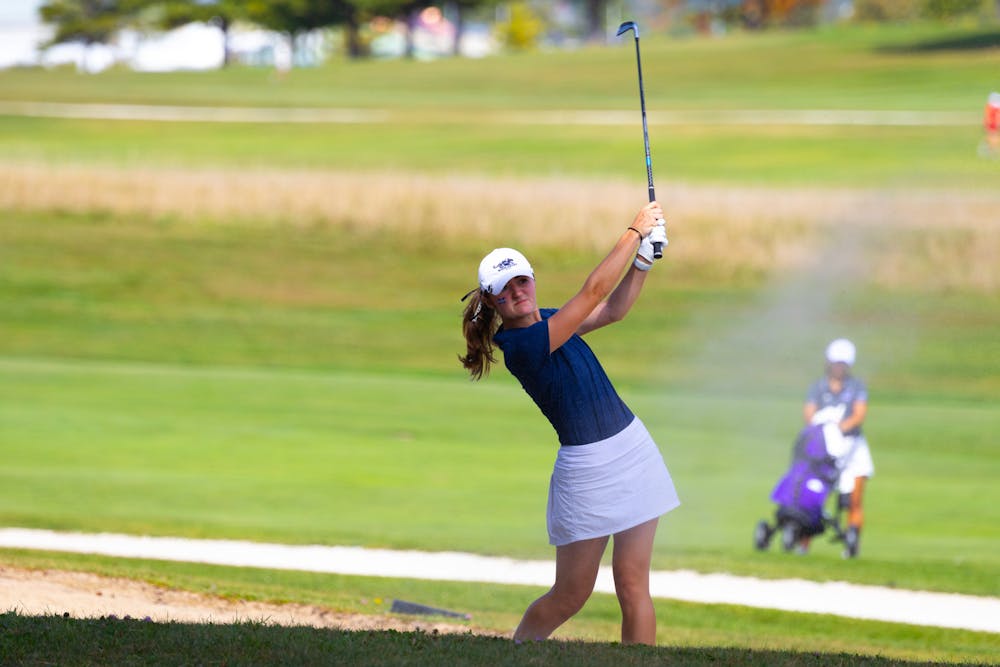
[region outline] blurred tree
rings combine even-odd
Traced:
[[[264,27],[280,32],[293,35],[319,28],[337,25],[343,25],[347,18],[354,14],[356,3],[346,0],[244,0],[246,15],[250,20]]]
[[[378,17],[392,18],[401,22],[406,26],[406,38],[405,53],[406,57],[414,57],[414,31],[421,12],[427,8],[440,4],[426,0],[352,0],[358,10],[359,19],[366,21]],[[461,40],[465,25],[465,14],[475,8],[496,6],[505,0],[448,0],[446,10],[454,19],[453,24],[455,29],[452,47],[452,55],[460,55]]]
[[[533,48],[536,44],[539,36],[542,32],[543,22],[525,0],[516,0],[507,5],[508,17],[506,22],[502,22],[496,27],[502,43],[515,50],[524,50]]]
[[[855,19],[861,21],[894,22],[913,20],[919,18],[928,18],[934,20],[949,20],[970,14],[982,13],[985,17],[989,12],[989,7],[992,3],[996,9],[996,13],[1000,16],[1000,3],[993,0],[854,0]]]
[[[608,0],[585,0],[586,37],[589,42],[603,43],[607,37],[607,28],[605,23],[606,19],[608,4]]]
[[[711,25],[716,22],[721,22],[727,26],[739,24],[750,30],[758,30],[773,26],[793,27],[814,25],[818,23],[824,8],[830,0],[688,0],[687,4],[688,16],[699,32],[710,32]],[[890,3],[894,0],[883,0]]]
[[[819,11],[825,0],[763,0],[765,21],[773,25],[790,26],[800,26],[815,25],[818,21]]]
[[[919,14],[918,0],[854,0],[854,19],[858,21],[885,22],[897,22],[915,19]]]
[[[767,15],[767,5],[765,0],[744,0],[740,9],[741,19],[745,27],[749,29],[760,29],[765,27]]]
[[[495,7],[504,0],[450,0],[448,4],[454,11],[454,20],[455,32],[452,52],[454,56],[460,55],[461,42],[465,29],[465,21],[467,13],[480,8]]]
[[[983,0],[923,0],[922,13],[925,17],[937,20],[949,20],[967,14],[975,13],[984,8],[984,4]]]
[[[358,26],[356,3],[351,0],[244,0],[245,14],[247,19],[267,29],[285,34],[294,46],[297,36],[316,29],[334,26],[346,26],[350,35],[352,31],[356,39]],[[349,36],[349,53],[351,48]]]
[[[412,58],[414,54],[414,30],[420,11],[427,6],[427,2],[423,0],[351,0],[358,9],[362,19],[367,20],[379,16],[394,19],[404,24],[406,28],[404,53],[406,58]]]
[[[66,43],[80,43],[87,47],[96,44],[107,43],[118,29],[122,20],[122,15],[130,9],[120,0],[46,0],[39,8],[39,14],[44,23],[54,26],[55,31],[49,43],[51,45]]]
[[[167,29],[173,29],[194,22],[210,23],[215,25],[223,32],[224,48],[224,66],[231,62],[231,55],[229,45],[229,31],[234,21],[246,17],[246,3],[242,0],[165,0],[154,5],[157,10],[156,19],[158,26]]]

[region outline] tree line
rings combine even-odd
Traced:
[[[504,6],[511,22],[506,31],[507,45],[529,46],[542,30],[544,6],[556,4],[551,0],[45,0],[39,10],[42,20],[55,28],[51,44],[74,42],[86,45],[109,43],[118,31],[129,28],[144,30],[170,30],[196,21],[216,25],[224,35],[226,64],[231,60],[227,37],[236,22],[250,23],[287,36],[294,45],[296,37],[323,28],[342,28],[346,53],[351,59],[366,56],[366,46],[362,37],[363,27],[376,17],[395,19],[407,28],[405,54],[413,56],[413,33],[420,10],[445,3],[455,30],[452,51],[457,56],[467,14],[474,11]],[[647,11],[673,17],[702,31],[712,20],[754,31],[771,27],[798,27],[816,24],[824,9],[838,0],[656,0],[646,4]],[[853,0],[854,19],[899,21],[920,18],[946,19],[970,13],[1000,14],[1000,0]],[[610,0],[572,0],[584,24],[581,29],[585,41],[603,41],[607,34],[606,19]]]
[[[345,46],[349,57],[356,58],[366,54],[361,36],[362,25],[376,17],[396,18],[412,29],[419,11],[434,3],[430,0],[45,0],[39,10],[42,20],[56,29],[50,44],[80,43],[86,46],[108,43],[118,31],[129,28],[170,30],[193,22],[201,22],[217,26],[227,42],[231,27],[238,22],[250,23],[287,36],[293,40],[298,36],[319,29],[340,27],[346,34]],[[475,8],[495,5],[502,0],[447,0],[455,15],[456,35],[455,44],[456,54],[465,12]],[[226,62],[230,62],[230,52],[226,47]]]

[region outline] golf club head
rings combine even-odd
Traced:
[[[615,36],[619,36],[628,31],[633,30],[637,39],[638,39],[639,35],[639,30],[637,24],[633,21],[629,21],[621,23]]]

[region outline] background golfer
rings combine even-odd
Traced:
[[[810,386],[803,409],[804,420],[808,424],[837,424],[845,439],[844,449],[847,453],[841,458],[841,473],[838,484],[840,508],[848,510],[847,532],[852,533],[847,543],[855,545],[854,552],[846,555],[855,556],[863,522],[862,499],[866,480],[874,474],[874,466],[867,441],[862,432],[862,426],[867,414],[868,392],[866,385],[851,373],[856,357],[856,346],[849,340],[841,338],[830,342],[825,351],[826,371],[824,376]]]
[[[553,587],[529,606],[513,636],[517,640],[543,640],[581,608],[593,591],[602,556],[613,535],[613,577],[622,612],[622,643],[655,643],[656,619],[649,588],[650,562],[658,518],[680,504],[671,477],[648,430],[619,397],[597,359],[581,336],[625,317],[641,291],[653,258],[650,234],[663,223],[661,206],[654,201],[642,208],[603,261],[591,272],[580,291],[560,309],[538,309],[533,268],[522,254],[510,248],[495,249],[483,259],[478,270],[479,287],[472,292],[462,320],[468,353],[460,359],[475,380],[489,372],[495,343],[503,352],[505,364],[555,428],[560,445],[550,483],[547,516],[550,543],[556,546],[556,573]],[[665,238],[660,227],[656,238]]]

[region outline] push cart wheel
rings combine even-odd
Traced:
[[[767,521],[763,520],[760,520],[755,527],[754,536],[754,545],[757,550],[766,550],[769,546],[772,534],[772,531]]]
[[[787,552],[793,551],[799,539],[799,532],[797,524],[793,522],[784,523],[782,530],[782,548]]]

